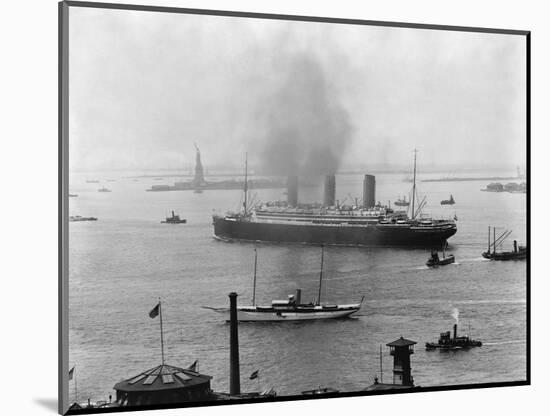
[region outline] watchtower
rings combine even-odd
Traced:
[[[390,346],[390,355],[394,356],[393,379],[393,384],[408,386],[415,386],[411,374],[410,355],[414,353],[414,346],[416,342],[400,337],[399,339],[385,345]]]

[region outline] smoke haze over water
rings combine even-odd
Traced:
[[[330,87],[321,63],[312,53],[303,52],[288,55],[278,64],[277,73],[283,74],[279,82],[273,85],[273,90],[259,108],[260,128],[264,128],[265,134],[260,141],[259,154],[261,158],[261,170],[271,174],[292,174],[305,176],[336,173],[346,149],[352,138],[352,127],[348,113],[339,102],[337,92]]]

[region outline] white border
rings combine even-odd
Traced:
[[[57,398],[57,77],[57,2],[53,0],[28,0],[2,4],[0,29],[3,49],[1,101],[2,127],[2,212],[2,307],[3,311],[2,368],[3,414],[55,414]],[[341,413],[426,415],[433,414],[517,414],[546,405],[550,368],[545,350],[549,345],[546,300],[550,279],[543,264],[549,205],[545,168],[549,148],[548,109],[545,105],[548,91],[550,34],[545,3],[532,1],[473,1],[449,2],[418,0],[358,2],[346,1],[235,0],[155,1],[140,0],[132,3],[154,5],[363,19],[528,30],[532,31],[532,214],[533,231],[532,306],[532,376],[533,386],[362,398],[151,411],[147,415],[218,415],[295,414],[305,412],[324,415]]]

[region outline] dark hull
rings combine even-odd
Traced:
[[[392,246],[431,247],[443,245],[445,241],[456,233],[456,226],[422,227],[415,228],[401,225],[383,224],[364,226],[351,226],[343,225],[333,226],[310,224],[289,224],[258,222],[215,216],[213,220],[215,237],[226,240],[241,240],[271,242],[364,246]]]
[[[433,267],[447,265],[455,262],[455,259],[453,255],[450,256],[442,259],[436,260],[429,259],[426,264],[429,267]]]
[[[487,259],[494,260],[506,261],[511,260],[523,260],[527,258],[527,250],[522,250],[517,252],[504,252],[496,253],[482,252],[482,256]]]
[[[431,350],[438,349],[447,351],[454,350],[467,349],[475,347],[481,347],[483,343],[479,342],[473,341],[472,342],[465,344],[444,344],[430,343],[426,343],[426,350]]]

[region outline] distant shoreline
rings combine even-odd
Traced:
[[[475,181],[487,181],[510,180],[525,180],[525,178],[521,178],[510,176],[512,177],[466,177],[462,178],[458,177],[452,178],[448,178],[426,179],[420,181],[422,182],[452,182]]]

